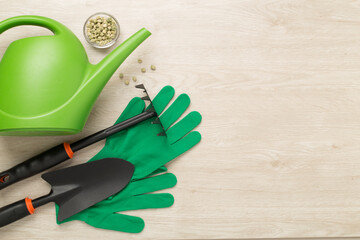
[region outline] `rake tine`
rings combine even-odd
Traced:
[[[152,104],[150,108],[145,111],[147,112],[156,112],[154,106],[153,108]]]
[[[157,118],[151,123],[154,124],[161,124],[160,120],[161,119]]]
[[[166,135],[165,131],[163,131],[158,134],[156,135],[159,136],[166,136]]]
[[[145,88],[143,84],[139,84],[135,86],[135,88],[144,89],[145,91]]]
[[[149,96],[143,96],[145,97],[141,97],[141,99],[146,101],[150,101],[150,100]]]

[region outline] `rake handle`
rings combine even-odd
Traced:
[[[102,130],[71,144],[64,143],[50,149],[23,162],[15,166],[10,169],[0,173],[0,190],[10,185],[41,172],[61,163],[71,158],[74,152],[78,151],[90,145],[106,138],[112,135],[146,120],[156,116],[156,112],[148,112],[146,111],[131,118]]]
[[[84,148],[90,145],[106,138],[114,134],[133,126],[141,122],[156,116],[156,112],[148,112],[144,112],[139,114],[133,117],[114,125],[107,128],[101,131],[95,133],[78,141],[71,144],[71,148],[74,152]]]
[[[67,152],[65,148],[65,144],[61,144],[54,147],[25,161],[1,173],[0,174],[0,190],[8,186],[24,179],[32,176],[54,166],[66,160],[71,159]]]

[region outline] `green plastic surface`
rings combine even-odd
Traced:
[[[17,40],[11,43],[4,54],[0,63],[0,135],[61,135],[78,133],[83,129],[92,107],[101,91],[115,71],[119,66],[151,33],[143,28],[120,45],[96,65],[90,64],[84,48],[79,40],[67,27],[56,21],[45,17],[28,15],[10,18],[0,22],[0,34],[13,27],[24,25],[32,25],[44,27],[52,31],[54,35],[30,37]]]
[[[126,232],[138,232],[142,230],[143,226],[143,221],[137,218],[116,214],[114,212],[129,210],[166,207],[170,206],[170,200],[168,195],[162,196],[162,195],[146,198],[146,196],[141,197],[141,201],[134,200],[133,196],[137,196],[140,188],[142,193],[159,190],[173,186],[173,180],[166,177],[147,182],[141,180],[144,178],[165,171],[164,165],[190,149],[200,142],[201,136],[199,132],[192,130],[201,123],[201,114],[195,111],[191,112],[178,121],[190,104],[190,100],[189,96],[185,94],[181,94],[164,112],[160,117],[161,122],[166,130],[167,136],[157,136],[158,133],[162,131],[162,127],[158,124],[152,124],[155,118],[147,120],[128,129],[113,135],[107,138],[104,148],[89,161],[92,161],[108,157],[116,157],[124,159],[134,164],[135,170],[132,180],[126,188],[115,196],[105,200],[106,204],[100,203],[64,221],[78,220],[83,221],[90,225],[95,227]],[[166,107],[174,96],[175,92],[171,86],[165,86],[154,99],[153,103],[157,113],[161,113]],[[120,116],[116,123],[123,121],[144,111],[145,105],[144,101],[139,98],[133,98]]]

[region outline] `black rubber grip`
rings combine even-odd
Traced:
[[[18,220],[30,215],[30,213],[26,205],[25,200],[24,198],[23,200],[21,200],[1,208],[0,209],[0,227],[2,227]]]
[[[0,173],[0,190],[14,183],[34,175],[52,167],[66,160],[70,159],[70,158],[65,149],[63,143],[46,151],[23,162],[19,164],[4,172]]]

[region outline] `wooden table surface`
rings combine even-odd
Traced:
[[[50,137],[0,137],[1,169],[6,169],[64,140],[73,141],[112,124],[131,98],[139,95],[132,81],[128,87],[117,77],[122,71],[127,79],[136,74],[139,83],[145,83],[153,97],[164,85],[173,85],[178,93],[188,93],[192,101],[190,109],[199,111],[204,118],[197,130],[202,133],[202,142],[192,150],[167,165],[170,171],[178,176],[178,185],[167,191],[175,195],[175,204],[171,208],[133,211],[127,213],[143,217],[146,222],[145,230],[138,235],[97,229],[76,221],[61,225],[56,224],[53,203],[40,208],[35,215],[0,229],[0,240],[31,239],[211,239],[270,238],[360,237],[360,1],[294,1],[290,0],[256,1],[225,0],[187,1],[74,0],[60,1],[38,0],[29,1],[21,0],[16,1],[0,0],[0,21],[16,15],[33,14],[54,18],[69,27],[79,38],[86,48],[90,61],[96,63],[112,50],[96,50],[87,44],[82,33],[83,23],[88,16],[99,11],[109,12],[120,21],[121,34],[118,44],[142,27],[148,28],[153,34],[120,67],[101,93],[82,133],[72,136]],[[0,206],[27,196],[34,198],[49,191],[48,185],[37,176],[0,191]],[[11,42],[19,38],[48,34],[47,30],[28,26],[11,29],[0,35],[0,57]],[[62,165],[63,167],[85,162],[101,149],[103,142],[82,151],[72,160]],[[156,65],[157,71],[140,74],[140,66],[136,61],[139,56],[143,59],[143,66]]]

